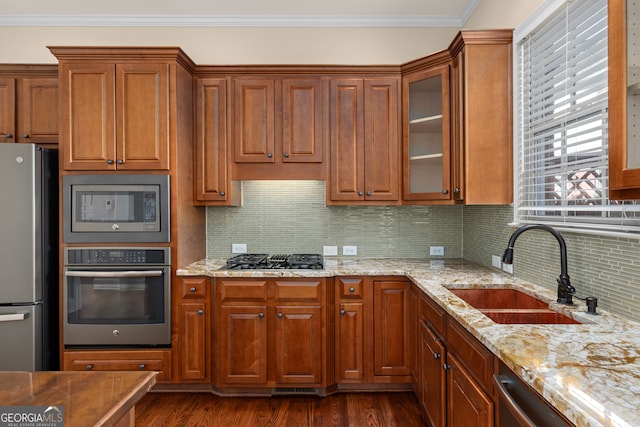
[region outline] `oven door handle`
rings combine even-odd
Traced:
[[[73,270],[71,271],[66,271],[64,276],[71,277],[83,277],[106,278],[141,277],[158,277],[163,275],[165,271],[159,270],[128,271],[83,271]]]

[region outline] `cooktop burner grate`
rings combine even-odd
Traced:
[[[237,270],[242,269],[324,269],[324,264],[322,255],[316,254],[276,254],[272,255],[262,254],[239,254],[228,259],[224,268]]]

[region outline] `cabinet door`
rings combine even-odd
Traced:
[[[183,380],[206,380],[210,378],[209,375],[210,355],[208,334],[210,322],[210,317],[208,311],[208,304],[204,302],[182,302],[179,307],[179,311],[180,333],[179,337],[180,347],[180,378]]]
[[[424,408],[428,419],[432,427],[444,427],[446,423],[446,373],[444,366],[446,354],[444,345],[428,326],[425,322],[421,328],[421,349],[420,353],[421,367],[420,387],[421,403]]]
[[[403,78],[403,103],[404,144],[403,199],[411,201],[447,201],[451,199],[450,184],[450,130],[449,97],[449,65],[442,65],[431,69],[414,73]]]
[[[61,155],[63,159],[63,167],[67,170],[115,170],[116,166],[115,137],[115,76],[113,64],[70,64],[66,63],[61,65],[60,74],[60,126],[60,133]]]
[[[364,157],[363,90],[364,83],[362,79],[333,79],[330,87],[331,127],[330,199],[339,201],[364,200]]]
[[[196,80],[196,199],[200,201],[217,201],[222,202],[229,199],[228,190],[228,157],[226,123],[227,118],[226,111],[226,79],[205,78]]]
[[[395,79],[364,79],[364,133],[365,149],[364,158],[365,182],[364,187],[366,200],[392,201],[399,199],[401,166],[400,161],[399,107],[398,103],[399,95],[399,82]]]
[[[58,78],[22,78],[21,103],[21,112],[18,125],[19,133],[16,137],[16,140],[21,142],[42,143],[58,143]]]
[[[233,136],[235,157],[236,162],[274,163],[275,99],[275,82],[271,79],[235,79],[234,84],[234,132]]]
[[[122,170],[169,170],[169,148],[168,95],[169,89],[168,80],[169,68],[168,64],[141,63],[137,64],[116,64],[116,116],[117,122],[116,157],[117,169]]]
[[[374,333],[374,376],[411,376],[410,362],[409,327],[409,287],[407,281],[374,281],[373,321]]]
[[[220,382],[227,384],[267,384],[267,329],[266,306],[221,306],[218,342],[220,346]]]
[[[282,384],[316,384],[322,382],[322,363],[323,359],[322,332],[322,310],[320,306],[299,307],[289,306],[277,306],[276,310],[275,333],[275,350],[276,382]]]
[[[486,427],[490,427],[494,425],[494,405],[490,397],[475,383],[473,379],[452,353],[447,354],[448,371],[447,404],[448,427],[465,427],[469,426]]]
[[[364,303],[360,302],[341,302],[338,306],[338,312],[336,341],[338,381],[344,383],[362,382],[364,378],[364,318],[365,314],[364,309]]]
[[[15,142],[15,107],[16,103],[15,94],[15,79],[11,78],[0,78],[0,142]]]
[[[282,83],[283,100],[282,111],[282,138],[283,162],[322,162],[323,158],[323,104],[322,79],[284,79]]]

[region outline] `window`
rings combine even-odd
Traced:
[[[608,196],[608,166],[607,137],[608,113],[607,0],[559,1],[545,3],[546,9],[554,9],[543,17],[536,15],[537,25],[526,24],[516,31],[516,142],[516,193],[514,213],[516,223],[542,222],[561,227],[634,232],[640,232],[640,206],[635,202],[609,201]]]

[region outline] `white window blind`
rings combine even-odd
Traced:
[[[564,2],[538,26],[520,40],[516,40],[517,98],[517,145],[515,220],[520,223],[542,222],[557,226],[622,231],[640,231],[640,207],[634,202],[617,202],[608,200],[608,154],[607,150],[608,102],[607,0],[581,0]]]

